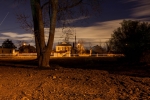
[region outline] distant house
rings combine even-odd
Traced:
[[[63,56],[67,57],[70,57],[71,56],[71,52],[72,48],[71,44],[64,42],[61,43],[56,46],[56,52],[54,54],[55,57],[65,57]]]
[[[97,45],[95,46],[93,46],[92,49],[92,53],[95,54],[101,54],[106,52],[101,46]]]
[[[0,46],[0,54],[3,55],[8,55],[6,54],[11,55],[17,54],[15,52],[16,47],[11,40],[7,39],[2,43],[2,46]]]
[[[23,46],[19,47],[19,53],[36,53],[36,48],[34,46],[28,45],[21,45]]]
[[[11,54],[11,55],[15,54],[15,48],[5,48],[1,46],[0,47],[0,54],[2,55]]]

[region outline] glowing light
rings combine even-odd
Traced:
[[[24,41],[23,45],[25,46],[26,44]]]

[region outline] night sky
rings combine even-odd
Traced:
[[[75,30],[77,36],[77,40],[82,39],[86,42],[91,42],[93,46],[100,43],[100,42],[104,42],[108,40],[115,29],[120,26],[120,22],[125,19],[127,20],[129,19],[133,20],[150,21],[150,0],[104,0],[104,1],[101,6],[101,13],[97,16],[91,16],[86,18],[82,17],[75,19],[72,21],[73,25],[74,25],[73,30]],[[20,41],[24,41],[28,43],[29,44],[34,45],[34,37],[32,33],[28,32],[21,28],[20,27],[20,23],[17,21],[15,13],[18,12],[24,13],[24,12],[29,14],[31,13],[30,9],[29,2],[20,3],[16,3],[15,4],[13,0],[0,0],[0,5],[1,3],[0,10],[0,45],[4,40],[8,39],[12,40],[15,44],[17,47],[19,42]],[[62,36],[63,35],[62,30],[62,28],[56,28],[55,43],[63,41],[62,40],[62,38],[57,38]],[[21,7],[22,5],[26,5],[28,7]],[[79,22],[84,22],[82,23]],[[74,40],[69,40],[72,41]]]

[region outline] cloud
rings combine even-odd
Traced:
[[[11,38],[21,38],[26,37],[30,38],[33,37],[33,34],[29,33],[20,34],[12,32],[5,32],[0,34],[3,34],[1,35],[7,36]]]
[[[63,20],[60,22],[64,23],[64,21],[70,23],[68,24],[74,23],[78,21],[83,20],[90,18],[90,16],[85,16],[87,17],[84,16],[80,16],[82,17],[71,19]]]
[[[74,42],[75,40],[75,32],[76,34],[76,38],[77,42],[81,39],[87,43],[91,43],[94,45],[92,46],[97,45],[101,42],[105,42],[109,40],[111,38],[111,34],[113,34],[113,31],[122,25],[119,24],[125,19],[119,19],[117,20],[113,20],[101,22],[97,22],[91,26],[87,27],[74,27],[70,28],[72,29],[73,36],[71,36],[70,41],[70,42]],[[34,37],[32,33],[27,33],[21,34],[13,32],[5,32],[0,34],[1,35],[0,40],[1,40],[0,42],[4,41],[6,39],[10,39],[14,41],[23,41],[28,42],[33,45],[34,45]],[[59,42],[62,42],[65,36],[62,30],[62,28],[56,28],[54,42],[55,44]],[[49,28],[45,28],[45,31],[46,35],[45,33],[46,40],[46,42],[48,38]],[[125,20],[140,20],[138,19],[132,19],[128,18]],[[146,20],[144,19],[139,19],[142,20]]]
[[[77,31],[77,35],[81,38],[90,38],[96,41],[96,39],[99,40],[105,40],[110,38],[112,33],[113,33],[113,30],[118,27],[119,27],[120,24],[119,23],[123,20],[110,20],[112,21],[99,22],[95,23],[95,25],[88,27],[78,28],[76,29],[80,31]]]
[[[1,36],[0,38],[0,42],[1,41],[8,39],[10,37]]]
[[[20,33],[10,32],[4,32],[0,34],[0,42],[1,44],[4,40],[9,39],[13,41],[14,43],[15,44],[19,44],[16,42],[21,41],[27,41],[31,43],[29,44],[33,44],[33,40],[34,40],[33,34],[29,33],[19,34]]]
[[[119,24],[125,19],[120,19],[116,20],[113,20],[101,22],[98,22],[92,25],[93,26],[85,27],[76,27],[72,28],[76,31],[73,31],[74,35],[76,33],[77,42],[79,39],[83,39],[85,42],[89,42],[93,43],[91,42],[99,43],[101,40],[101,42],[105,42],[109,40],[111,38],[111,34],[113,34],[113,31],[122,25]],[[57,28],[56,30],[55,37],[55,42],[62,42],[62,39],[63,41],[64,36],[61,28]],[[124,20],[141,20],[145,21],[145,19],[135,19],[127,18]],[[74,36],[72,36],[70,40],[72,42],[76,41],[74,40]],[[63,38],[58,38],[59,37],[63,37]]]
[[[130,11],[129,9],[130,13],[130,17],[134,18],[148,18],[146,20],[149,20],[149,18],[146,17],[150,16],[150,9],[149,11],[150,7],[150,0],[123,0],[120,2],[125,3],[131,3],[129,5],[133,5],[131,6],[130,7]],[[128,4],[126,5],[128,6]]]
[[[137,17],[135,18],[140,17],[146,17],[150,15],[150,9],[149,11],[150,7],[150,0],[127,0],[123,2],[127,3],[131,2],[134,3],[134,6],[132,6],[136,8],[132,8],[131,11],[132,12],[131,17]]]
[[[91,26],[87,27],[73,27],[72,30],[73,30],[72,33],[74,34],[70,39],[71,42],[74,42],[75,40],[75,32],[76,34],[76,39],[77,41],[81,39],[86,42],[97,43],[99,43],[101,40],[101,42],[105,42],[111,38],[111,34],[113,33],[114,29],[118,28],[121,25],[118,23],[122,22],[123,19],[118,19],[120,20],[114,20],[102,22],[98,22]],[[63,39],[65,36],[63,33],[61,28],[56,28],[55,39],[54,39],[56,43],[64,41],[63,40]]]
[[[77,27],[71,28],[75,31],[72,31],[74,35],[71,37],[70,41],[73,42],[74,42],[75,32],[76,34],[77,42],[80,39],[82,39],[87,42],[98,42],[102,41],[100,42],[105,42],[111,38],[111,34],[113,34],[113,31],[122,25],[119,24],[125,19],[117,19],[119,20],[113,20],[101,22],[98,22],[92,25],[93,26],[85,27]],[[62,42],[64,37],[66,36],[63,33],[61,28],[56,28],[55,37],[55,42]],[[130,20],[129,19],[128,17],[126,20]],[[135,19],[130,19],[131,20],[137,20]]]
[[[150,10],[150,5],[146,5],[142,6],[132,9],[133,14],[130,16],[137,17],[145,17],[150,15],[150,11],[149,8]]]
[[[134,9],[133,10],[134,14],[133,12],[133,16],[137,16],[140,17],[145,16],[149,16],[150,14],[150,9],[149,11],[150,7],[150,0],[141,0],[143,1],[138,1],[139,7],[138,7]]]

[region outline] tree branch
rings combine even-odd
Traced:
[[[80,1],[68,6],[61,8],[58,9],[58,12],[65,10],[69,9],[67,8],[72,8],[80,4],[83,0],[80,0]]]
[[[61,8],[58,9],[58,12],[65,10],[69,8],[72,8],[80,4],[83,0],[80,0],[80,1],[68,6]],[[50,0],[48,2],[44,3],[41,7],[41,9],[42,9],[51,2],[50,1]]]
[[[29,31],[33,32],[33,23],[29,23],[28,20],[29,16],[28,16],[24,14],[16,14],[17,20],[20,22],[18,23],[22,23],[21,27],[27,31]]]
[[[41,9],[42,9],[51,2],[50,1],[50,0],[49,1],[44,3],[41,7]]]

